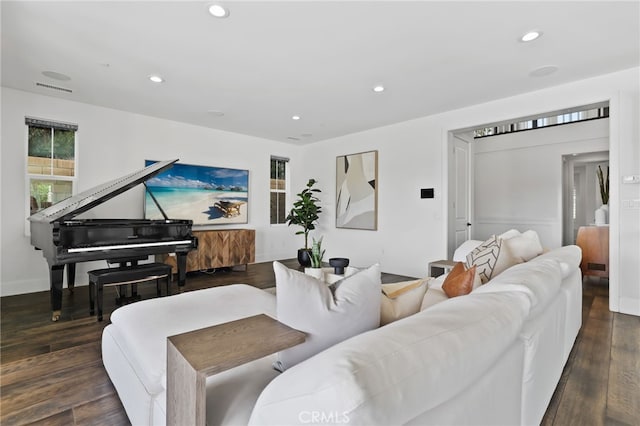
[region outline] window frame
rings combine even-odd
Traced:
[[[287,213],[290,207],[290,159],[285,157],[275,156],[272,155],[270,158],[269,193],[269,200],[270,204],[269,213],[269,220],[270,226],[287,226],[286,219]],[[284,177],[285,186],[284,190],[274,189],[271,188],[271,168],[273,160],[283,162],[285,166],[285,179]],[[271,213],[271,193],[284,193],[284,208],[285,214],[282,222],[272,222]]]
[[[24,163],[25,171],[24,190],[25,198],[24,202],[25,222],[25,235],[30,237],[30,223],[27,217],[31,216],[31,180],[35,179],[66,182],[71,182],[71,196],[77,194],[78,174],[78,144],[78,127],[76,124],[44,119],[25,117],[24,138]],[[30,127],[45,127],[52,130],[56,129],[61,130],[72,130],[74,133],[74,152],[73,159],[74,163],[73,172],[73,176],[66,176],[62,175],[29,173],[29,131]],[[54,154],[53,150],[51,154],[53,159]]]

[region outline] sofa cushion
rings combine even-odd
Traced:
[[[467,255],[466,262],[467,267],[477,266],[477,273],[480,277],[483,284],[484,284],[510,267],[519,263],[517,259],[513,257],[509,248],[502,240],[494,235]]]
[[[446,295],[450,298],[469,294],[472,291],[476,274],[477,265],[474,265],[467,270],[462,262],[458,262],[451,271],[450,271],[442,285],[442,288]]]
[[[259,289],[245,284],[235,284],[188,292],[167,297],[145,300],[116,309],[110,316],[113,327],[117,328],[118,345],[149,394],[154,395],[166,389],[166,337],[259,314],[263,313],[275,318],[276,310],[276,300],[275,296]]]
[[[559,262],[562,272],[562,279],[569,277],[580,265],[582,258],[581,248],[575,245],[570,245],[553,249],[533,259],[532,262],[536,262],[543,261],[547,259],[554,259]]]
[[[483,241],[477,240],[467,240],[460,245],[454,252],[452,261],[462,262],[466,262],[466,256],[472,251],[476,248],[483,243]]]
[[[528,261],[543,253],[543,248],[540,242],[537,232],[531,230],[521,233],[513,228],[497,237],[503,240],[510,250],[512,255],[520,262]]]
[[[430,287],[426,292],[424,296],[420,308],[420,312],[435,305],[445,301],[449,299],[441,287]]]
[[[475,290],[474,293],[520,292],[526,294],[531,303],[531,311],[529,315],[532,318],[544,309],[557,294],[560,288],[562,277],[562,271],[559,262],[551,257],[534,262],[521,263],[510,268],[499,276],[488,283]]]
[[[325,419],[323,423],[366,424],[405,424],[420,414],[453,398],[476,381],[514,344],[529,308],[528,298],[520,293],[481,294],[455,298],[414,315],[344,341],[291,368],[272,381],[261,394],[252,412],[250,424],[265,425],[302,424],[306,419],[298,417],[303,413],[321,413],[334,419]]]
[[[430,278],[426,279],[407,281],[382,285],[381,310],[381,315],[380,324],[381,326],[419,312]]]
[[[343,279],[334,284],[334,291],[322,281],[300,272],[288,268],[277,261],[273,265],[276,279],[277,317],[279,321],[295,329],[305,332],[307,337],[304,343],[278,353],[276,368],[282,371],[351,336],[379,327],[380,321],[381,289],[380,268],[377,264]]]

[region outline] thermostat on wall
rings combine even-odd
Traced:
[[[421,197],[422,199],[429,198],[434,198],[434,188],[424,188],[422,189],[421,190]]]
[[[633,184],[640,183],[640,175],[628,175],[622,177],[622,183],[627,184]]]

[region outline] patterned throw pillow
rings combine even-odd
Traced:
[[[479,246],[467,255],[467,269],[475,265],[477,267],[477,271],[483,284],[485,284],[491,279],[510,267],[520,262],[511,253],[508,246],[499,238],[494,235]]]

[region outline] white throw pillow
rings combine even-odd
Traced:
[[[279,321],[291,327],[307,333],[306,342],[278,353],[277,369],[283,371],[327,348],[350,337],[378,327],[380,323],[381,285],[381,275],[378,263],[328,287],[324,282],[300,272],[289,269],[277,261],[273,265],[276,279],[277,315]]]
[[[534,258],[543,253],[543,249],[536,231],[531,230],[521,233],[516,230],[510,230],[499,236],[498,238],[502,239],[510,249],[512,255],[521,262],[525,262]]]
[[[511,229],[499,235],[498,238],[503,239],[508,239],[519,236],[521,235],[520,231],[519,231],[516,229]]]
[[[477,240],[467,240],[460,245],[455,251],[452,260],[458,262],[466,262],[466,256],[473,250],[483,243],[483,241]]]
[[[432,278],[425,278],[425,279],[386,284],[382,284],[381,311],[380,326],[385,325],[394,321],[401,319],[419,312],[424,295],[427,290],[428,281]]]

